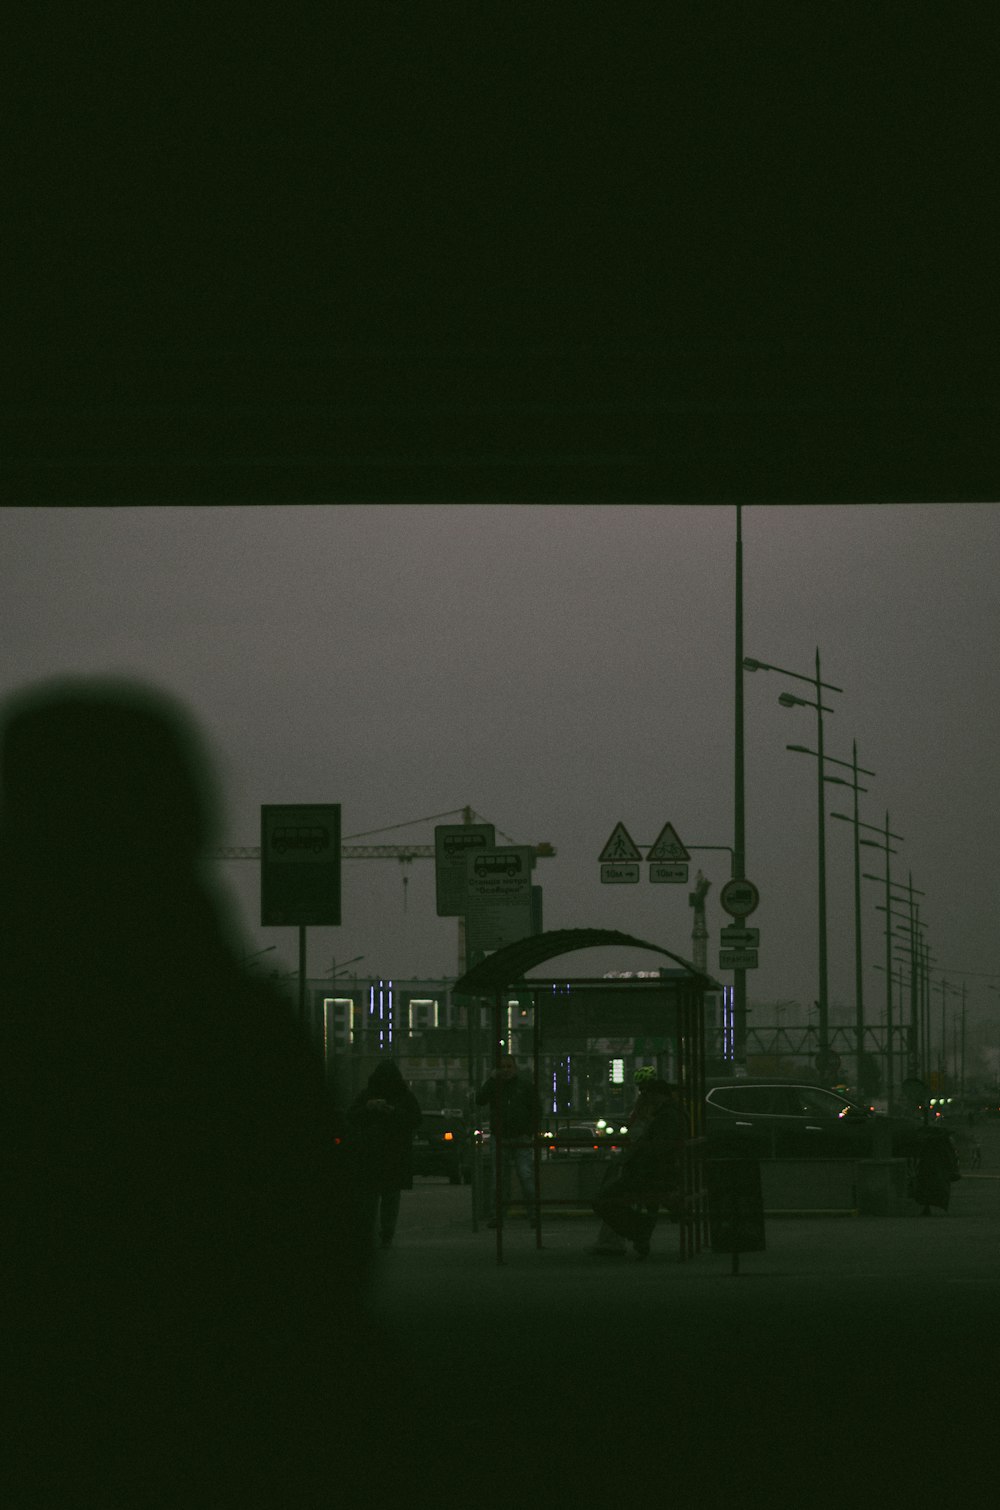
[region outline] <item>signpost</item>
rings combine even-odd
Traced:
[[[261,806],[261,926],[296,926],[299,931],[299,1020],[305,1020],[306,926],[339,926],[341,922],[341,808],[340,804],[270,805]]]

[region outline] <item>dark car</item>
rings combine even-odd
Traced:
[[[424,1111],[420,1125],[414,1135],[412,1149],[412,1168],[415,1175],[446,1176],[451,1184],[468,1183],[471,1178],[471,1143],[468,1125],[462,1115],[447,1111]]]
[[[705,1100],[705,1132],[709,1149],[742,1150],[764,1158],[867,1158],[874,1155],[877,1120],[869,1107],[860,1105],[825,1087],[811,1083],[747,1078],[710,1083]],[[914,1125],[901,1119],[889,1120],[889,1141],[893,1154],[904,1154],[914,1131]]]
[[[559,1126],[554,1130],[546,1134],[545,1150],[553,1157],[599,1157],[605,1150],[605,1144],[610,1145],[610,1140],[603,1137],[597,1130],[594,1123],[571,1123]]]

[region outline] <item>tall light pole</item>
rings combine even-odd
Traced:
[[[745,881],[745,797],[744,774],[744,685],[742,576],[743,572],[741,518],[741,504],[736,504],[735,643],[735,715],[734,724],[735,746],[734,771],[734,836],[732,862],[732,879]],[[746,969],[736,968],[734,973],[733,1022],[733,1065],[746,1065],[747,1047]]]
[[[329,972],[331,980],[335,980],[339,973],[345,970],[350,965],[358,962],[366,957],[361,954],[343,962],[338,966],[337,962],[335,957],[331,957],[331,971]]]
[[[817,713],[818,833],[818,869],[819,1035],[819,1054],[825,1060],[829,1053],[826,889],[825,840],[825,761],[823,731],[823,713],[833,711],[822,704],[822,690],[841,693],[843,689],[821,681],[820,649],[817,646],[815,656],[815,675],[811,677],[751,658],[743,658],[744,669],[771,671],[813,684],[816,694],[815,702],[786,693],[779,695],[779,702],[784,706],[812,706]]]

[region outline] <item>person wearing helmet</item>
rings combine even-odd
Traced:
[[[682,1183],[680,1162],[686,1131],[686,1120],[674,1085],[655,1077],[640,1083],[640,1109],[642,1120],[636,1137],[630,1143],[618,1177],[602,1190],[594,1202],[594,1210],[610,1228],[631,1243],[638,1259],[646,1258],[650,1250],[650,1241],[660,1205],[674,1206],[680,1197]]]
[[[656,1071],[652,1064],[638,1067],[633,1073],[633,1082],[636,1088],[637,1097],[625,1120],[629,1136],[633,1139],[639,1136],[644,1121],[650,1109],[648,1098],[644,1101],[642,1090],[656,1079]],[[604,1220],[602,1219],[596,1240],[584,1250],[588,1255],[619,1257],[627,1254],[628,1244],[625,1238]],[[613,1182],[610,1177],[616,1173],[619,1167],[616,1161],[608,1165],[607,1187]]]

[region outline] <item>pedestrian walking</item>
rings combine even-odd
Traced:
[[[947,1212],[950,1202],[951,1187],[960,1177],[959,1160],[948,1129],[938,1126],[926,1126],[915,1131],[906,1150],[910,1163],[909,1194],[922,1208],[919,1214],[924,1217],[930,1217],[932,1206]]]
[[[346,1122],[346,1144],[371,1228],[377,1231],[382,1248],[391,1246],[396,1230],[403,1189],[412,1189],[412,1138],[423,1116],[418,1103],[394,1060],[384,1060],[378,1064],[348,1110]]]
[[[534,1156],[534,1140],[540,1120],[540,1103],[532,1084],[519,1073],[515,1056],[506,1053],[476,1094],[476,1105],[489,1105],[493,1180],[487,1208],[490,1212],[486,1226],[495,1227],[509,1204],[511,1189],[511,1171],[515,1173],[525,1202],[527,1219],[534,1222],[536,1199]],[[502,1158],[500,1173],[500,1210],[497,1209],[497,1158]]]

